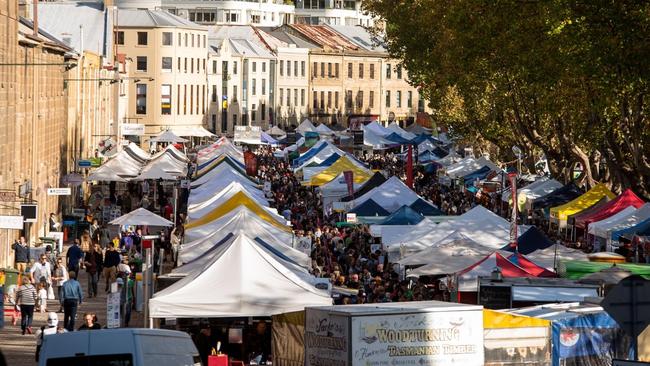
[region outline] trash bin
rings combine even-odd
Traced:
[[[6,287],[10,286],[11,285],[18,285],[18,283],[19,271],[14,269],[9,268],[5,268],[0,270],[3,274],[4,280],[2,284]]]

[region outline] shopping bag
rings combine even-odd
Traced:
[[[53,286],[49,285],[47,291],[47,299],[50,300],[54,300],[55,298],[54,292],[53,290]]]

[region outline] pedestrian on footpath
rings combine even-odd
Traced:
[[[51,312],[48,314],[47,325],[41,327],[36,333],[36,346],[35,359],[38,363],[41,349],[44,337],[54,334],[61,333],[65,333],[66,331],[65,329],[58,326],[59,321],[57,313]]]
[[[54,274],[53,279],[55,282],[57,289],[57,294],[60,305],[58,312],[61,313],[63,312],[63,302],[62,287],[64,283],[68,280],[68,271],[60,256],[57,260],[54,270]]]
[[[83,300],[83,296],[81,287],[79,283],[76,279],[76,273],[73,271],[69,271],[69,279],[63,285],[62,291],[63,295],[64,319],[64,327],[70,332],[74,331],[74,325],[78,306],[82,304]]]
[[[30,250],[27,244],[24,236],[21,236],[19,240],[12,244],[12,248],[15,254],[15,265],[14,267],[18,270],[20,274],[24,274],[27,268],[27,265],[30,261]]]
[[[86,330],[97,330],[101,329],[101,325],[100,324],[95,322],[96,317],[94,313],[85,313],[84,316],[84,324],[79,327],[78,329],[79,331]]]
[[[47,257],[45,254],[41,254],[39,258],[39,262],[33,264],[30,270],[30,278],[32,283],[36,285],[38,283],[44,283],[48,285],[52,283],[52,272],[50,264],[47,259]]]
[[[95,245],[89,245],[89,251],[85,255],[84,263],[85,267],[88,277],[88,298],[96,297],[98,293],[97,289],[98,285],[98,281],[99,269],[101,266],[102,258],[102,254],[96,251]]]
[[[66,255],[67,261],[67,267],[69,271],[75,271],[75,278],[79,278],[78,277],[80,262],[83,258],[83,253],[79,245],[79,239],[75,239],[74,243],[68,250]]]
[[[32,334],[31,324],[32,325],[34,309],[37,299],[37,293],[36,289],[28,277],[23,277],[22,284],[18,289],[16,295],[16,304],[20,307],[21,315],[21,324],[22,336],[26,333]]]
[[[117,271],[117,267],[120,263],[121,260],[120,255],[117,251],[114,244],[109,246],[109,247],[105,254],[104,260],[104,264],[103,275],[105,278],[105,291],[108,292],[111,283],[115,282],[116,278]]]

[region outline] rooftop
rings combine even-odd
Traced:
[[[170,27],[185,28],[199,30],[207,30],[207,28],[196,24],[190,21],[162,10],[136,9],[122,9],[118,11],[117,19],[118,27],[145,27],[149,28],[166,27]]]
[[[345,37],[326,25],[317,25],[291,24],[289,27],[300,33],[304,37],[325,49],[328,49],[340,51],[361,51],[362,48],[356,44],[350,41]]]
[[[330,28],[358,46],[368,51],[381,52],[387,52],[383,45],[383,39],[379,38],[374,35],[367,29],[361,26],[330,25],[326,26]]]

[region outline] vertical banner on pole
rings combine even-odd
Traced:
[[[347,186],[348,192],[349,195],[353,195],[354,191],[353,182],[354,184],[353,177],[353,171],[344,171],[343,173],[345,181]]]
[[[249,151],[245,151],[247,152],[244,152],[244,160],[246,172],[248,175],[253,177],[257,175],[257,160],[256,156],[253,152]]]
[[[517,241],[518,237],[517,232],[517,210],[518,206],[517,199],[517,191],[516,182],[517,174],[513,173],[509,173],[508,177],[510,181],[511,193],[511,198],[512,206],[510,228],[510,246],[517,251]]]
[[[407,165],[406,169],[407,179],[406,183],[409,188],[413,189],[413,149],[412,145],[408,145],[407,158]]]

